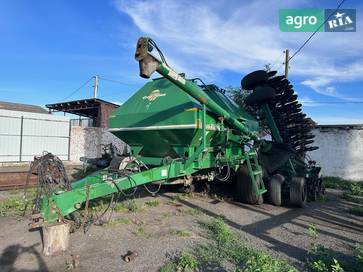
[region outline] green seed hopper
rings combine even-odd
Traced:
[[[236,199],[252,204],[261,203],[264,198],[276,205],[281,205],[281,199],[289,199],[292,204],[303,206],[312,191],[321,193],[320,169],[314,162],[304,163],[304,155],[306,151],[301,143],[296,149],[294,143],[307,141],[308,135],[297,128],[301,125],[299,112],[283,112],[279,115],[282,107],[292,108],[293,102],[285,90],[289,84],[283,77],[279,78],[265,71],[257,71],[242,79],[242,87],[253,90],[247,101],[249,105],[244,108],[232,101],[221,89],[214,85],[206,85],[198,79],[188,79],[182,74],[177,73],[167,65],[162,54],[154,42],[148,38],[139,38],[135,56],[140,65],[140,77],[149,78],[155,71],[163,77],[149,81],[109,117],[109,131],[129,145],[131,150],[130,154],[115,157],[108,168],[98,171],[78,181],[74,182],[68,187],[56,186],[43,195],[35,226],[52,224],[64,220],[86,205],[91,200],[117,193],[142,185],[153,183],[164,184],[180,183],[187,187],[197,181],[223,180],[235,187]],[[261,138],[261,122],[264,122],[273,138],[268,141]],[[283,124],[283,120],[292,120],[293,126]],[[160,58],[154,55],[155,48],[159,52]],[[247,107],[256,109],[248,112]],[[287,101],[283,106],[281,101]]]

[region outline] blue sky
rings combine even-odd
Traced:
[[[124,84],[100,80],[99,97],[111,101],[124,102],[146,81],[138,77],[138,66],[133,57],[137,37],[144,35],[151,36],[159,45],[171,65],[179,72],[186,72],[190,77],[198,76],[221,87],[238,86],[242,76],[269,63],[275,68],[281,67],[283,50],[288,47],[293,53],[304,41],[310,33],[284,33],[279,30],[278,8],[336,8],[336,1],[184,1],[163,0],[147,1],[105,1],[65,0],[45,1],[9,0],[0,2],[0,31],[1,35],[0,50],[0,100],[41,105],[62,101],[93,75],[98,74],[103,78],[116,80]],[[357,33],[318,33],[311,41],[290,63],[290,78],[304,105],[304,111],[319,123],[363,123],[363,95],[362,91],[363,75],[363,43],[362,26],[363,18],[361,1],[346,0],[342,8],[357,8]],[[91,83],[67,99],[87,98],[93,96]]]

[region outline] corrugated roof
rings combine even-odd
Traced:
[[[39,106],[33,105],[24,104],[8,102],[0,101],[0,109],[6,110],[19,111],[28,112],[39,113],[43,113],[48,114],[49,112],[45,109]]]
[[[89,99],[85,99],[70,101],[61,102],[53,104],[47,104],[46,106],[49,110],[54,111],[61,111],[74,114],[91,118],[94,118],[98,116],[101,105],[110,105],[114,107],[115,108],[119,107],[119,105],[101,99],[95,98],[91,98]]]

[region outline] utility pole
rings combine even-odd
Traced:
[[[93,98],[97,98],[98,87],[99,81],[99,77],[100,76],[96,75],[92,78],[94,78],[93,93]]]
[[[284,61],[285,69],[285,77],[288,78],[289,61],[289,49],[286,49],[285,52],[285,63]]]

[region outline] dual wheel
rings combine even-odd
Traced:
[[[305,177],[293,177],[290,182],[289,191],[290,204],[299,207],[304,207],[307,201],[307,185]],[[282,202],[282,185],[285,180],[283,176],[279,174],[274,174],[276,175],[272,176],[269,182],[267,195],[269,200],[272,204],[277,206],[281,206]]]
[[[237,200],[245,203],[252,204],[263,204],[263,199],[262,195],[258,196],[256,193],[249,174],[248,168],[243,164],[239,169],[236,174],[236,196]],[[293,177],[290,182],[289,191],[290,199],[290,203],[295,206],[300,207],[304,207],[306,203],[307,199],[307,188],[306,179],[303,177]],[[286,180],[281,174],[276,174],[271,178],[267,187],[267,191],[266,195],[269,202],[277,206],[281,206],[282,202],[282,183]],[[256,180],[258,186],[262,181],[258,176]]]

